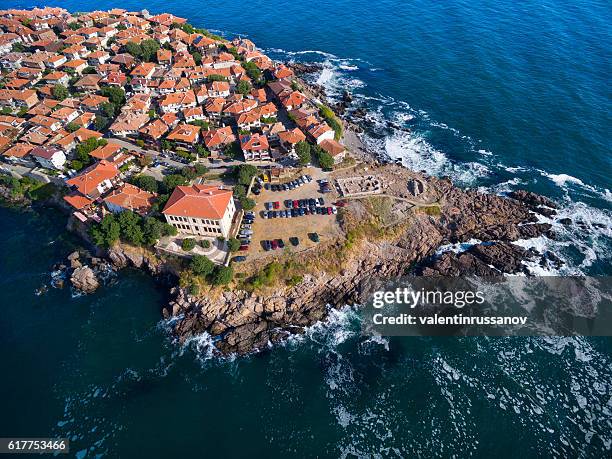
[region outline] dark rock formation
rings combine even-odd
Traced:
[[[288,62],[284,65],[293,70],[296,75],[300,75],[320,72],[323,68],[322,64],[314,63],[306,63],[292,62]]]

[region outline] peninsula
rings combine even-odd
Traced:
[[[330,104],[321,88],[306,82],[302,74],[318,70],[315,66],[271,60],[247,38],[226,39],[190,25],[186,19],[165,13],[132,12],[120,9],[75,14],[58,7],[0,11],[0,65],[2,69],[0,96],[0,192],[5,202],[26,206],[36,199],[55,206],[70,230],[79,233],[89,245],[88,251],[76,252],[57,267],[76,289],[89,293],[102,285],[105,271],[135,266],[169,282],[172,299],[162,311],[180,342],[205,332],[213,337],[217,352],[242,354],[261,350],[324,318],[331,308],[362,301],[360,282],[374,276],[391,277],[403,274],[441,275],[527,273],[525,262],[559,264],[554,254],[524,250],[511,242],[545,235],[553,238],[550,225],[539,223],[537,214],[555,217],[555,203],[527,191],[503,197],[457,188],[446,178],[429,177],[426,171],[412,171],[367,152],[358,135],[368,125],[364,117],[346,115],[346,107],[353,103],[348,92],[340,103]],[[472,246],[464,252],[438,251],[443,245],[469,242]]]

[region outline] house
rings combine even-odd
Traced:
[[[114,156],[121,151],[122,147],[115,143],[110,142],[105,145],[99,147],[89,153],[90,156],[98,160],[104,160],[111,161]]]
[[[170,65],[172,61],[172,51],[168,50],[162,48],[157,51],[157,62],[161,65]]]
[[[242,130],[250,130],[261,126],[261,115],[259,110],[252,110],[247,112],[241,113],[235,117],[238,128]]]
[[[61,170],[66,162],[66,157],[63,151],[55,147],[43,146],[39,146],[34,148],[30,151],[30,155],[44,168]]]
[[[94,92],[100,90],[99,83],[103,78],[96,74],[88,74],[83,77],[74,84],[74,87],[79,90],[86,92]]]
[[[189,91],[176,92],[168,94],[162,98],[159,102],[160,109],[165,113],[170,112],[177,112],[184,109],[196,107],[196,100],[195,93],[191,90],[187,90]]]
[[[82,173],[66,181],[67,184],[82,195],[91,199],[95,199],[110,190],[113,185],[112,181],[119,173],[118,169],[115,164],[103,160],[89,167]]]
[[[210,98],[206,100],[205,109],[208,115],[213,118],[220,118],[223,112],[224,107],[226,102],[226,100],[222,98]]]
[[[157,66],[153,63],[144,62],[138,65],[132,70],[130,74],[132,78],[139,78],[150,79],[153,75]]]
[[[67,58],[63,55],[57,55],[51,56],[45,63],[46,66],[51,69],[57,69],[63,65],[67,62]]]
[[[302,105],[306,100],[306,96],[298,91],[293,91],[286,94],[281,94],[279,97],[281,103],[288,111],[296,109],[302,106]]]
[[[131,184],[126,183],[110,193],[110,194],[103,200],[110,212],[118,213],[127,210],[132,211],[144,216],[149,213],[156,195],[141,189]]]
[[[149,114],[129,111],[121,113],[109,128],[109,131],[114,135],[122,137],[131,136],[138,136],[138,130],[150,120]]]
[[[62,107],[57,110],[51,113],[50,117],[58,120],[64,124],[64,125],[70,123],[76,119],[80,114],[79,110],[68,107]]]
[[[64,86],[68,85],[70,77],[67,73],[60,71],[57,71],[46,74],[43,79],[48,83],[54,85],[60,84]]]
[[[236,210],[232,191],[215,186],[205,185],[194,185],[190,186],[177,186],[170,197],[163,211],[166,221],[177,229],[179,233],[213,237],[229,237],[232,221]]]
[[[36,115],[28,121],[34,126],[39,126],[47,128],[51,131],[55,131],[59,130],[62,126],[62,122],[55,118],[40,115]]]
[[[275,68],[273,72],[273,75],[274,79],[279,79],[277,80],[290,78],[294,76],[294,72],[290,69],[288,68],[284,65],[281,64]]]
[[[236,137],[233,132],[230,126],[220,128],[206,131],[203,132],[203,140],[205,145],[212,155],[216,156],[222,152],[226,145],[230,144],[236,141]]]
[[[170,134],[168,134],[167,139],[176,143],[180,146],[189,150],[193,148],[198,141],[200,136],[200,127],[188,124],[178,124]]]
[[[326,139],[319,144],[319,146],[333,157],[335,163],[337,164],[343,161],[346,154],[346,150],[344,146],[336,141],[332,140]]]
[[[146,125],[140,128],[138,132],[143,140],[151,145],[156,145],[163,135],[168,132],[169,128],[162,120],[158,118],[152,121]]]
[[[214,81],[206,85],[209,97],[218,98],[227,98],[230,94],[230,86],[228,82],[224,81]]]
[[[246,161],[270,160],[270,155],[268,139],[265,135],[257,134],[253,134],[249,135],[240,135],[240,145]]]
[[[27,143],[18,143],[13,146],[5,151],[2,155],[12,161],[25,161],[25,159],[34,148],[34,146]]]
[[[323,123],[315,124],[311,125],[307,130],[308,135],[318,144],[319,144],[325,140],[334,140],[335,134],[334,132],[326,123],[322,122]]]
[[[300,129],[296,127],[293,130],[281,132],[278,135],[279,140],[282,147],[288,154],[295,154],[295,146],[300,142],[306,140],[306,137]]]
[[[257,105],[257,101],[250,99],[243,99],[228,104],[223,108],[223,113],[233,116],[242,113],[248,112],[254,109]]]
[[[80,75],[87,67],[87,63],[85,60],[79,59],[74,59],[64,64],[63,67],[65,69],[71,69],[73,70],[75,74],[79,74]],[[71,70],[66,70],[69,71]]]
[[[205,120],[206,118],[203,111],[202,107],[198,106],[197,107],[182,109],[182,115],[186,122],[191,122],[199,120]]]

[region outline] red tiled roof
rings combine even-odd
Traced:
[[[222,218],[232,198],[232,191],[219,188],[215,186],[205,185],[193,185],[191,186],[177,186],[170,197],[162,213],[166,215],[184,216],[197,218],[212,219],[218,220]]]

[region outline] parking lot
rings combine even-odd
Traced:
[[[312,181],[290,190],[276,191],[262,187],[259,195],[254,197],[257,203],[254,210],[256,217],[252,227],[252,240],[249,250],[241,254],[247,255],[249,261],[280,254],[284,251],[301,251],[315,246],[321,242],[338,237],[340,232],[335,213],[329,214],[314,214],[290,217],[263,218],[262,213],[267,212],[266,203],[278,202],[278,211],[284,211],[288,209],[285,201],[289,200],[294,201],[323,198],[324,202],[322,206],[317,202],[316,207],[336,207],[332,204],[338,199],[335,191],[328,193],[321,193],[319,181],[322,175],[312,176]],[[283,239],[284,247],[265,251],[261,241],[269,241]],[[311,233],[318,233],[319,243],[312,240]],[[292,244],[290,238],[295,238],[299,241],[298,245]],[[280,181],[280,183],[285,183],[290,179]]]

